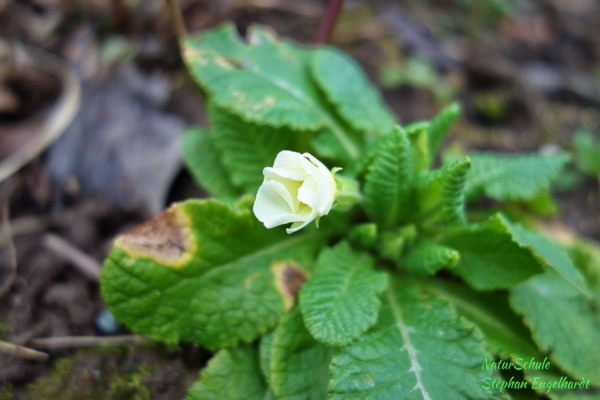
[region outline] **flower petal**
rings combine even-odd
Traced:
[[[291,226],[291,227],[286,229],[286,233],[290,234],[295,232],[303,228],[315,219],[315,215],[313,211],[306,220],[302,221],[294,222]]]
[[[298,196],[298,191],[302,185],[302,181],[295,180],[287,178],[284,178],[279,175],[275,174],[272,169],[267,167],[263,171],[265,178],[265,180],[263,184],[267,182],[275,182],[279,183],[284,186],[290,197],[285,196],[286,201],[290,204],[290,206],[294,212],[298,209],[299,205]]]
[[[298,191],[298,200],[308,206],[312,209],[316,209],[317,204],[318,196],[319,185],[315,179],[309,176],[302,184]]]
[[[320,175],[330,174],[330,172],[328,168],[320,161],[309,153],[307,152],[306,152],[301,155],[306,158],[310,161],[310,163],[317,167],[318,170]]]
[[[335,199],[335,194],[337,189],[337,185],[332,173],[325,165],[309,153],[304,153],[303,156],[305,157],[318,168],[320,176],[318,188],[317,190],[318,196],[313,206],[316,210],[318,215],[322,216],[328,214],[332,206]]]
[[[294,200],[283,184],[276,181],[269,181],[263,183],[259,189],[254,203],[253,210],[257,218],[267,226],[271,220],[282,214],[293,214],[295,210],[293,209],[294,205]]]
[[[319,182],[319,186],[317,191],[318,195],[315,206],[318,215],[322,216],[328,214],[331,208],[336,197],[337,185],[335,179],[332,174],[328,171],[327,175],[324,175]]]
[[[285,150],[280,152],[276,158],[273,167],[268,169],[273,173],[285,178],[297,180],[305,180],[309,175],[302,165],[305,159],[300,153]]]
[[[322,174],[322,171],[319,169],[318,164],[314,163],[315,160],[317,163],[321,163],[319,161],[308,153],[304,153],[303,155],[302,164],[303,169],[305,170],[308,175],[314,177],[318,179]]]

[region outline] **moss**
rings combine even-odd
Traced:
[[[109,399],[122,400],[150,400],[151,396],[151,392],[143,383],[143,378],[150,375],[150,367],[143,365],[139,367],[138,371],[129,375],[115,378],[111,383],[107,394]]]
[[[122,349],[105,347],[92,350],[84,350],[69,358],[62,358],[56,362],[52,371],[48,376],[39,379],[34,383],[29,385],[19,399],[26,400],[131,400],[148,400],[152,397],[150,389],[144,386],[143,379],[150,375],[150,368],[143,363],[130,372],[123,372],[118,362]],[[4,398],[0,396],[0,400],[12,400],[12,397]]]
[[[79,398],[85,398],[89,394],[85,387],[73,386],[69,387],[66,385],[70,372],[77,360],[75,356],[58,360],[55,365],[50,375],[39,379],[35,383],[28,385],[26,393],[21,397],[26,400],[32,400],[36,399],[43,400],[67,400]]]
[[[9,384],[7,385],[0,386],[0,400],[14,400],[14,396],[13,392],[12,385]]]

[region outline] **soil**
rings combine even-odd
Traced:
[[[364,67],[372,81],[382,84],[384,98],[403,123],[432,117],[450,99],[459,99],[465,111],[446,143],[458,142],[466,150],[490,150],[506,152],[535,151],[550,144],[570,152],[573,133],[583,128],[600,137],[600,3],[594,0],[525,0],[509,2],[454,0],[409,0],[401,2],[347,0],[331,42],[349,52]],[[105,310],[97,278],[78,269],[76,260],[66,249],[48,244],[56,237],[82,253],[93,265],[101,265],[114,237],[142,223],[172,201],[205,196],[181,166],[177,153],[167,160],[175,172],[134,191],[126,181],[132,177],[103,165],[78,171],[83,163],[72,163],[66,171],[51,150],[40,155],[0,185],[0,204],[7,215],[12,232],[0,231],[1,262],[0,283],[11,280],[7,293],[0,293],[0,340],[29,347],[33,339],[63,336],[99,336],[130,333],[125,328],[107,329],[96,322]],[[183,125],[208,123],[200,99],[179,58],[174,32],[158,1],[129,2],[98,0],[93,2],[0,0],[0,36],[61,56],[76,69],[87,87],[110,87],[111,78],[128,68],[146,84],[123,91],[125,107],[143,107],[168,133],[156,131],[161,140],[177,141]],[[45,361],[0,354],[0,399],[181,399],[211,354],[191,344],[173,345],[145,344],[43,350],[50,355]],[[181,1],[188,30],[195,33],[232,19],[243,33],[253,22],[271,26],[276,32],[302,43],[312,44],[326,3],[319,1],[185,1]],[[4,68],[0,40],[0,156],[4,157],[34,135],[41,117],[49,112],[61,88],[56,79]],[[572,169],[573,184],[561,174],[561,190],[556,190],[560,213],[551,219],[590,239],[600,240],[600,215],[598,181]],[[119,186],[119,199],[100,189],[107,181]],[[72,149],[73,157],[85,153],[86,139]],[[11,276],[12,244],[17,260],[16,276]],[[139,148],[150,158],[158,147]],[[154,198],[152,205],[139,200],[140,194]],[[413,61],[419,67],[408,72],[402,67]],[[84,96],[92,97],[93,90],[84,89]]]

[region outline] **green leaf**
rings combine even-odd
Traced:
[[[453,124],[460,114],[461,108],[458,103],[452,103],[441,111],[436,118],[432,120],[428,128],[429,140],[429,152],[432,161],[437,153],[446,135]]]
[[[581,377],[577,378],[573,378],[553,367],[548,370],[524,370],[525,377],[536,390],[539,394],[547,396],[553,400],[597,400],[600,396],[600,388],[591,386],[587,381],[588,377],[584,379],[584,383],[588,383],[587,388],[583,384],[583,388],[576,386],[570,388],[567,386],[561,389],[557,387],[555,388],[542,387],[542,381],[546,384],[555,382],[564,383],[566,378],[570,381],[578,384],[582,382]]]
[[[488,356],[483,344],[481,332],[469,322],[457,316],[452,307],[445,301],[427,296],[414,285],[394,279],[388,288],[377,324],[354,343],[336,350],[330,367],[331,379],[329,388],[330,398],[347,400],[368,398],[385,399],[460,399],[489,398],[489,394],[482,389],[482,381],[488,373],[481,369],[482,363]]]
[[[413,164],[414,171],[417,172],[428,170],[432,163],[432,158],[435,156],[430,153],[429,144],[429,122],[423,121],[416,121],[404,127],[404,128],[408,135],[411,144]]]
[[[412,160],[410,144],[406,132],[398,125],[385,139],[377,152],[373,161],[369,167],[365,178],[364,195],[364,206],[367,213],[379,224],[386,228],[392,227],[402,220],[410,211],[412,187]]]
[[[270,332],[264,335],[263,335],[260,341],[259,352],[259,361],[261,370],[267,382],[270,384],[271,380],[271,372],[270,368],[271,362],[271,354],[273,338],[273,334],[274,333]]]
[[[430,275],[434,274],[443,267],[452,268],[457,264],[459,259],[459,253],[455,250],[426,239],[420,239],[417,243],[397,264],[399,268],[407,270],[417,275]]]
[[[383,102],[379,93],[369,82],[363,71],[352,59],[342,52],[332,48],[320,48],[314,52],[311,62],[311,71],[315,80],[326,94],[330,102],[334,104],[341,115],[350,126],[359,131],[373,132],[380,135],[388,134],[393,128],[396,122],[393,115]]]
[[[597,400],[600,396],[600,388],[591,386],[589,381],[586,379],[570,377],[563,372],[552,367],[550,370],[525,370],[525,377],[540,395],[544,395],[553,400]],[[559,382],[559,384],[564,384],[563,388],[557,387],[555,388],[544,386],[554,382]],[[568,382],[574,382],[572,386],[565,385]]]
[[[585,173],[596,177],[600,179],[600,141],[596,140],[591,132],[584,130],[579,130],[574,136],[573,140],[574,156],[574,162],[579,170]]]
[[[418,234],[417,227],[411,224],[406,224],[394,229],[383,232],[379,237],[377,248],[379,254],[382,258],[394,261],[398,260],[407,247],[408,248],[412,246],[416,239]]]
[[[549,217],[557,215],[558,211],[558,204],[554,199],[550,189],[542,190],[535,196],[529,200],[524,203],[525,207],[522,206],[523,202],[522,204],[517,203],[517,207],[523,212],[544,217]]]
[[[547,190],[551,180],[560,170],[568,160],[568,156],[564,154],[557,154],[548,156],[536,153],[504,154],[486,152],[484,153],[473,153],[469,154],[472,164],[466,189],[468,198],[474,198],[482,193],[499,201],[518,200],[530,200],[536,197],[540,191]]]
[[[444,219],[451,225],[464,225],[466,221],[465,218],[465,186],[467,179],[467,175],[471,165],[470,159],[466,158],[458,161],[447,167],[446,176],[443,186],[441,197],[442,214]]]
[[[571,285],[582,293],[588,295],[587,289],[583,278],[566,253],[557,245],[542,235],[524,228],[520,225],[511,223],[502,215],[498,215],[499,223],[507,228],[512,235],[514,241],[524,248],[529,249],[540,264],[556,272]]]
[[[369,222],[366,223],[354,225],[348,233],[348,240],[356,246],[368,249],[373,249],[377,244],[379,235],[377,225],[374,223]]]
[[[470,225],[454,229],[446,233],[441,239],[441,243],[458,251],[460,255],[459,261],[453,271],[463,278],[472,286],[477,289],[486,290],[509,287],[543,271],[540,264],[530,251],[514,241],[512,233],[505,219],[497,213],[484,223]]]
[[[511,289],[510,303],[515,311],[524,316],[526,325],[532,330],[534,340],[543,351],[550,352],[550,357],[564,370],[575,377],[583,376],[587,379],[591,379],[592,384],[600,384],[600,347],[597,342],[600,335],[600,319],[597,312],[591,303],[578,291],[554,271],[549,271],[543,274],[532,278],[518,285]]]
[[[333,136],[348,158],[357,159],[360,153],[360,145],[333,110],[310,75],[310,60],[314,53],[314,49],[301,47],[290,42],[278,39],[269,29],[254,26],[250,27],[247,34],[247,43],[243,42],[237,34],[234,24],[227,24],[199,37],[186,39],[183,44],[183,57],[193,77],[209,94],[213,102],[247,120],[258,124],[276,127],[286,127],[301,131],[307,130],[314,131],[325,129],[327,136]]]
[[[220,350],[209,362],[207,367],[201,371],[200,380],[194,384],[186,396],[186,400],[220,400],[224,399],[233,400],[263,400],[269,391],[264,379],[260,373],[257,350],[249,347],[240,347]]]
[[[540,352],[532,341],[530,333],[521,320],[510,308],[506,294],[499,292],[477,292],[465,285],[436,279],[418,280],[417,284],[429,293],[446,299],[454,305],[458,313],[477,325],[485,336],[487,345],[492,352],[503,358],[507,358],[529,360],[533,357],[540,359]]]
[[[589,289],[596,301],[600,303],[600,245],[595,241],[581,237],[574,237],[570,242],[567,249],[569,258],[585,278],[585,281]],[[567,231],[566,235],[570,235]]]
[[[432,172],[420,178],[417,187],[417,201],[418,207],[417,218],[429,224],[442,220],[451,225],[462,225],[466,223],[465,214],[465,185],[471,164],[469,158],[465,157],[454,162],[441,169]]]
[[[282,150],[291,148],[295,132],[282,128],[278,129],[249,123],[211,103],[209,107],[209,116],[212,124],[211,131],[212,138],[221,155],[223,164],[229,173],[230,180],[238,187],[243,188],[246,193],[255,194],[263,181],[263,169],[268,166],[272,166],[277,154]]]
[[[280,230],[268,230],[253,217],[248,209],[236,210],[214,200],[190,200],[173,206],[156,218],[117,239],[106,261],[102,276],[102,293],[111,312],[133,330],[164,342],[190,341],[212,349],[234,346],[241,342],[251,342],[276,324],[282,314],[294,304],[296,291],[305,278],[307,266],[312,265],[314,255],[320,249],[326,231],[307,231],[300,235],[288,236]]]
[[[374,259],[367,253],[353,251],[347,242],[342,242],[334,247],[323,250],[318,259],[313,273],[303,285],[299,294],[299,303],[306,326],[315,339],[329,346],[339,346],[347,344],[361,335],[376,322],[381,303],[377,295],[384,291],[387,283],[387,275],[381,272],[377,272],[374,267]]]
[[[208,130],[197,128],[191,128],[186,131],[183,141],[183,157],[188,170],[198,184],[207,190],[215,197],[222,201],[229,203],[233,203],[241,193],[232,183],[228,173],[224,166]]]
[[[300,311],[294,307],[282,320],[273,333],[273,338],[271,352],[271,384],[277,400],[318,400],[327,398],[328,374],[328,367],[331,357],[330,350],[325,346],[314,339],[306,329]]]

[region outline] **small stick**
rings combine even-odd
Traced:
[[[3,275],[3,280],[0,286],[0,298],[7,293],[11,286],[16,275],[17,267],[16,249],[15,248],[12,235],[9,218],[9,207],[8,200],[2,204],[1,214],[3,235],[6,239],[6,244],[8,256],[8,262],[5,263],[6,269]]]
[[[71,336],[59,337],[41,338],[33,339],[29,342],[32,347],[44,349],[78,348],[85,347],[93,347],[105,345],[136,344],[148,342],[151,340],[149,337],[141,335],[122,335],[118,336],[108,336],[104,337],[100,336]]]
[[[0,232],[0,247],[5,245],[12,238],[22,235],[39,232],[44,230],[50,226],[55,222],[55,218],[50,216],[28,216],[12,219],[9,223],[11,232],[10,236],[4,232]]]
[[[2,341],[0,341],[0,353],[8,354],[23,358],[41,361],[45,361],[49,358],[49,354],[18,345]]]
[[[344,0],[329,0],[326,11],[318,31],[315,41],[316,44],[324,44],[328,42],[330,38],[336,22],[340,11],[343,4]]]
[[[81,272],[88,277],[96,281],[99,281],[101,275],[102,267],[99,262],[84,253],[57,235],[48,233],[44,235],[43,242],[46,248],[70,262]]]

